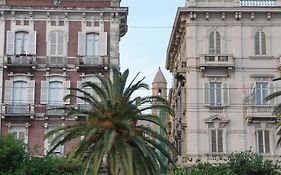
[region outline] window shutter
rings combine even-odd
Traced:
[[[12,104],[13,102],[13,81],[9,80],[6,80],[5,83],[5,92],[4,96],[5,100],[4,100],[6,104]]]
[[[7,31],[6,46],[6,54],[9,55],[14,55],[14,47],[15,37],[15,33],[10,31]]]
[[[205,82],[207,83],[204,83],[203,92],[203,97],[204,105],[209,105],[210,103],[210,87],[209,82]]]
[[[57,34],[57,55],[60,56],[64,56],[64,32],[60,31],[58,31]]]
[[[29,81],[28,82],[28,103],[31,104],[35,104],[34,100],[35,90],[35,81],[33,80]]]
[[[276,90],[275,91],[276,87],[275,82],[269,82],[268,85],[267,92],[268,90],[267,95],[273,94]],[[276,98],[273,99],[267,102],[269,103],[267,104],[274,105],[276,104]]]
[[[41,104],[48,104],[49,90],[49,82],[47,81],[41,81],[41,94],[40,101],[41,99]]]
[[[217,130],[218,134],[218,139],[217,137],[218,141],[218,152],[223,152],[223,136],[221,128],[220,130]]]
[[[63,97],[65,97],[65,96],[70,94],[70,88],[69,90],[70,86],[70,81],[64,81],[63,84],[64,93]],[[70,104],[70,99],[68,99],[63,103],[66,104]]]
[[[211,130],[211,142],[212,152],[217,152],[217,149],[216,144],[217,146],[216,141],[217,143],[216,138],[216,130]]]
[[[78,32],[78,55],[81,56],[85,56],[86,52],[86,33],[82,32]]]
[[[229,104],[229,83],[222,83],[223,88],[222,86],[223,90],[223,104],[224,106],[228,106]]]
[[[56,37],[57,39],[56,34],[57,32],[56,31],[52,31],[51,33],[50,31],[49,37],[50,49],[49,53],[51,53],[49,54],[53,56],[57,54],[56,48],[57,50],[57,44],[56,39],[57,41]]]
[[[254,40],[255,46],[255,55],[260,55],[260,39],[259,32],[256,32]]]
[[[77,81],[77,88],[80,89],[81,89],[82,83],[82,81]],[[77,104],[84,104],[84,101],[81,99],[77,98],[76,101],[77,99]],[[82,95],[84,94],[79,91],[78,90],[76,95],[79,96],[84,96]]]
[[[249,91],[250,89],[249,94],[249,96],[250,104],[255,105],[256,104],[255,100],[256,96],[255,98],[256,94],[256,86],[255,88],[256,83],[252,82],[251,81],[249,88],[250,86]]]
[[[215,47],[214,44],[215,46],[214,39],[214,32],[213,30],[210,34],[209,39],[209,54],[216,54],[214,53],[215,49]]]
[[[264,32],[261,32],[261,47],[262,55],[266,55],[266,37]]]
[[[107,32],[101,32],[99,35],[99,54],[100,56],[104,56],[107,55]]]
[[[215,46],[216,50],[216,54],[220,54],[221,52],[221,41],[220,34],[217,30],[216,32],[216,48]]]
[[[35,55],[36,53],[36,31],[33,31],[29,32],[29,48],[28,53],[32,55]]]
[[[265,144],[265,153],[270,153],[270,143],[269,132],[270,131],[266,130],[265,129],[264,134],[265,140],[264,138]]]

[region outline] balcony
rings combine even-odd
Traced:
[[[200,55],[199,66],[200,69],[204,76],[228,76],[228,75],[234,68],[234,59],[232,55]]]
[[[66,113],[65,112],[64,106],[65,107],[63,104],[50,104],[52,105],[47,105],[46,107],[46,111],[45,118],[47,119],[49,117],[62,117],[60,118],[64,119]]]
[[[94,56],[86,56],[84,57],[79,57],[79,62],[77,66],[76,64],[76,69],[79,70],[89,70],[93,71],[93,69],[102,70],[107,70],[109,65],[108,57]]]
[[[276,123],[278,119],[277,117],[272,114],[274,110],[275,106],[271,105],[246,105],[244,108],[244,115],[247,120],[248,123],[257,123],[261,121],[265,121],[273,123]]]
[[[271,7],[275,6],[276,0],[240,0],[240,6],[243,7]]]
[[[58,67],[58,68],[62,67],[66,67],[67,63],[66,59],[67,61],[67,58],[66,57],[52,56],[48,57],[47,58],[47,67]]]
[[[19,55],[5,56],[4,59],[4,64],[3,62],[4,68],[28,68],[35,69],[36,67],[36,56],[32,55],[26,55],[22,54],[24,55]]]
[[[34,111],[34,105],[28,104],[5,104],[2,109],[3,113],[4,113],[3,116],[10,116],[21,117],[19,116],[23,117],[28,116],[31,118],[33,118],[35,114]]]

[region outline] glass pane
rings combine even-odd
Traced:
[[[15,52],[17,55],[22,54],[27,54],[28,44],[28,33],[26,32],[16,32],[15,35]]]
[[[94,33],[90,33],[86,35],[86,55],[89,56],[97,56],[98,54],[98,47],[99,35]]]
[[[216,130],[211,130],[211,140],[212,152],[217,152],[217,144],[216,141],[217,143],[216,136]]]
[[[262,83],[262,104],[266,104],[267,103],[265,99],[267,96],[267,89],[268,91],[267,86],[269,84],[265,83]]]
[[[218,32],[216,32],[216,54],[220,54],[221,50],[220,52],[220,46],[221,48],[220,44],[221,46],[220,41],[220,33]]]
[[[261,50],[262,48],[261,52],[262,50],[262,55],[266,55],[266,40],[265,33],[263,32],[261,32]]]
[[[215,54],[215,46],[214,35],[214,31],[210,33],[209,40],[209,54]]]
[[[58,33],[58,40],[57,38],[58,42],[57,40],[58,45],[57,50],[57,55],[62,56],[63,55],[63,51],[64,47],[63,49],[64,37],[64,33],[60,31],[56,32]]]
[[[258,137],[257,135],[258,148],[258,152],[260,153],[264,153],[264,149],[263,138],[263,131],[258,131],[257,133]]]
[[[269,135],[269,131],[264,131],[265,141],[265,151],[266,153],[270,153],[270,142]]]
[[[49,87],[49,103],[52,104],[62,104],[63,102],[63,83],[61,82],[50,82]]]
[[[255,93],[256,97],[256,104],[261,105],[263,100],[262,99],[262,84],[260,83],[256,83],[256,95]]]
[[[20,140],[24,140],[25,138],[25,133],[23,132],[19,132],[19,136],[18,139]]]
[[[256,55],[260,55],[260,40],[259,33],[258,31],[255,35],[255,42],[254,40],[255,44],[255,53]]]
[[[216,105],[221,105],[221,83],[216,83]]]
[[[222,130],[218,130],[218,152],[223,152],[223,139]]]

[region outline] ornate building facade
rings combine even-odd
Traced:
[[[96,75],[100,74],[105,76],[109,76],[112,67],[119,67],[119,43],[121,38],[127,31],[127,19],[128,9],[125,7],[120,7],[120,0],[81,0],[77,1],[71,0],[1,0],[0,3],[0,47],[0,59],[1,103],[1,110],[0,131],[2,134],[11,133],[28,144],[28,148],[32,154],[41,155],[46,154],[51,147],[50,143],[52,138],[44,139],[45,133],[56,127],[67,124],[71,124],[83,119],[82,115],[74,118],[68,118],[64,110],[49,110],[60,107],[74,107],[88,109],[90,106],[82,101],[74,99],[64,101],[63,97],[70,92],[68,88],[73,87],[79,88],[83,82],[92,81],[97,81]],[[55,150],[56,153],[62,155],[70,151],[73,145],[81,139],[77,138],[66,145],[63,145]]]
[[[281,18],[280,1],[240,0],[224,0],[220,1],[212,0],[191,0],[186,2],[185,7],[180,7],[177,12],[167,51],[166,67],[173,75],[174,79],[170,97],[171,102],[176,112],[176,117],[170,120],[170,128],[171,134],[180,152],[179,163],[184,164],[193,163],[198,160],[213,162],[219,162],[226,158],[230,153],[237,151],[251,150],[262,154],[269,159],[276,160],[281,157],[281,152],[276,146],[278,138],[276,124],[280,120],[272,114],[275,106],[281,102],[278,98],[267,102],[264,98],[276,90],[280,90],[280,81],[273,82],[272,79],[279,77],[281,35]]]

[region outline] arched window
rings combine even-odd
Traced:
[[[86,56],[98,56],[99,54],[98,55],[99,45],[99,34],[93,33],[87,33],[86,36]]]
[[[15,35],[15,54],[18,55],[23,54],[27,54],[28,52],[28,46],[29,34],[28,32],[20,31],[21,32],[16,32]]]
[[[63,104],[63,96],[64,94],[63,83],[59,81],[53,81],[49,83],[49,104],[54,105],[59,104]]]
[[[13,84],[12,102],[13,106],[12,104],[11,112],[16,113],[26,113],[28,109],[26,105],[28,102],[28,87],[27,82],[23,81],[15,81]]]
[[[209,54],[220,54],[221,52],[221,40],[220,33],[217,31],[212,31],[209,36]]]
[[[256,32],[254,37],[255,49],[255,55],[266,55],[266,36],[264,32],[260,30],[261,31],[258,31]]]

